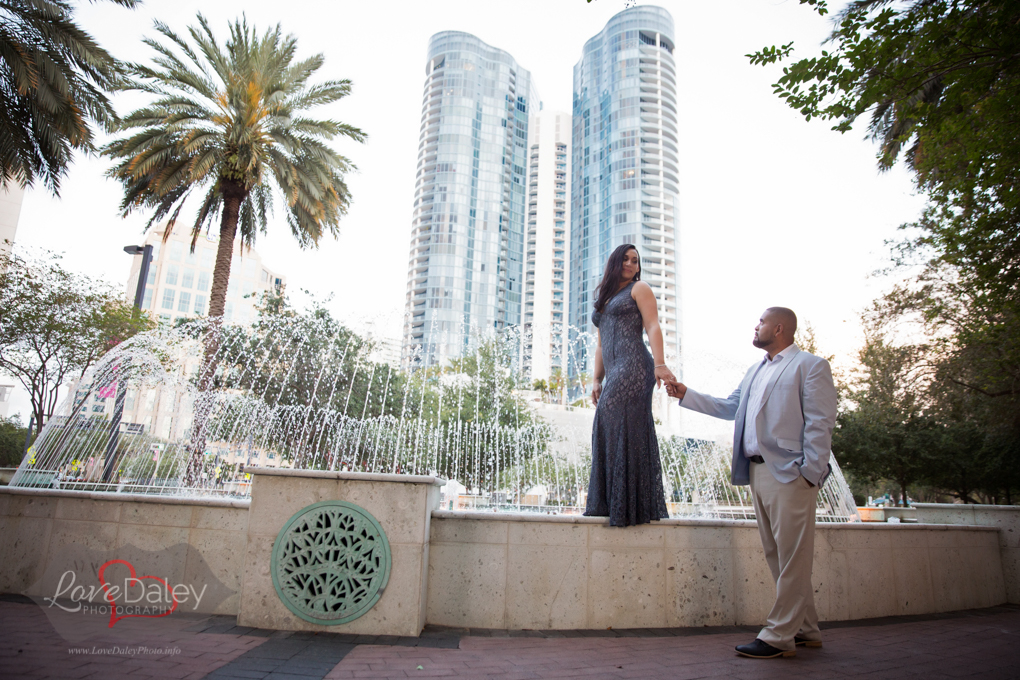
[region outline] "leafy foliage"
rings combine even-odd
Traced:
[[[501,477],[516,461],[525,463],[546,450],[550,429],[536,419],[516,393],[525,383],[508,369],[510,349],[493,338],[444,367],[423,368],[410,373],[372,361],[372,345],[334,318],[320,301],[304,312],[295,310],[283,295],[263,298],[258,321],[251,327],[224,327],[216,388],[238,396],[214,417],[208,429],[213,435],[229,431],[240,418],[257,418],[270,422],[259,444],[304,467],[437,474],[466,481],[477,487]]]
[[[11,418],[0,418],[0,468],[18,467],[22,459],[26,440],[27,427],[23,426],[19,418],[16,416]]]
[[[1012,499],[1020,464],[1020,192],[1016,191],[1020,162],[1020,4],[1003,0],[855,0],[835,17],[833,31],[821,55],[786,65],[774,91],[808,119],[818,117],[835,121],[834,130],[849,131],[861,115],[869,114],[869,135],[879,143],[878,166],[886,170],[903,157],[930,202],[917,222],[903,226],[911,236],[893,247],[894,265],[912,272],[877,302],[865,321],[873,334],[862,355],[872,353],[864,371],[874,375],[899,376],[914,372],[923,377],[914,403],[888,397],[868,421],[870,391],[849,395],[862,406],[840,417],[845,447],[878,436],[885,427],[884,445],[925,452],[928,482],[968,502],[979,496]],[[748,55],[755,65],[785,61],[793,50],[791,43]],[[899,327],[908,329],[898,348],[884,343],[886,332]],[[800,0],[823,15],[828,11],[824,0]],[[905,469],[898,473],[904,480],[914,475]]]
[[[0,163],[0,184],[17,183],[26,186],[40,180],[56,195],[75,150],[93,152],[94,125],[110,132],[116,121],[116,114],[105,92],[114,88],[120,76],[120,64],[74,22],[72,3],[67,0],[0,0]],[[125,7],[134,7],[137,0],[112,0]]]
[[[802,59],[785,67],[774,91],[808,119],[819,117],[837,121],[834,129],[847,132],[861,115],[870,114],[869,132],[880,144],[879,167],[890,168],[901,155],[915,173],[918,187],[933,201],[923,220],[916,225],[924,232],[919,242],[932,247],[946,263],[977,271],[984,280],[1013,287],[1020,276],[1020,193],[1016,189],[1020,164],[1020,51],[1020,4],[1006,0],[919,0],[908,3],[885,0],[857,0],[837,15],[827,49],[818,57]],[[752,63],[767,64],[783,60],[793,52],[791,43],[750,54]],[[822,15],[827,11],[824,2],[811,2]]]
[[[204,16],[198,15],[199,25],[188,28],[192,44],[159,21],[155,28],[169,44],[150,38],[144,42],[157,53],[153,65],[130,64],[132,79],[122,87],[152,96],[152,103],[125,116],[121,128],[133,133],[110,143],[103,152],[118,161],[108,174],[122,183],[125,193],[121,208],[125,215],[139,208],[153,211],[149,225],[169,217],[166,234],[170,233],[187,199],[196,192],[202,195],[193,230],[194,237],[221,212],[220,243],[211,295],[210,316],[221,317],[236,228],[245,244],[253,244],[258,231],[266,231],[275,186],[284,195],[291,232],[302,247],[315,247],[325,232],[337,236],[339,219],[346,213],[350,197],[342,175],[355,166],[326,143],[340,136],[361,142],[367,136],[359,129],[340,122],[307,118],[305,110],[341,100],[351,92],[349,80],[333,80],[314,85],[309,81],[324,63],[322,54],[298,60],[296,37],[283,35],[279,25],[261,35],[244,20],[230,24],[230,38],[221,46]]]
[[[306,117],[306,110],[335,102],[350,94],[350,80],[331,80],[317,85],[309,82],[325,61],[321,54],[298,60],[296,38],[283,35],[279,25],[261,35],[243,19],[230,24],[230,38],[221,46],[204,16],[198,15],[198,26],[189,27],[190,42],[159,21],[155,28],[167,42],[149,38],[144,41],[157,53],[153,65],[130,64],[131,79],[123,88],[152,96],[152,103],[127,115],[120,126],[133,134],[112,141],[103,152],[118,162],[108,174],[121,182],[125,194],[120,208],[125,215],[139,208],[153,211],[149,224],[168,218],[163,237],[168,238],[189,196],[198,192],[201,201],[192,228],[194,246],[203,225],[210,225],[220,213],[219,241],[210,296],[209,316],[218,322],[224,312],[235,238],[239,229],[242,243],[252,245],[258,231],[266,231],[275,188],[284,196],[288,225],[302,248],[316,247],[325,232],[337,236],[339,220],[347,212],[350,196],[343,175],[355,166],[326,143],[340,136],[361,142],[367,137],[360,129],[339,122]],[[208,402],[202,401],[197,405],[193,438],[193,459],[187,476],[193,482],[204,449]],[[205,390],[216,369],[217,333],[207,335],[201,388]]]
[[[151,326],[151,321],[142,316],[113,289],[104,283],[66,270],[59,263],[60,257],[51,252],[35,258],[24,258],[13,253],[0,257],[0,369],[18,379],[30,395],[37,431],[41,431],[44,420],[48,420],[56,408],[59,388],[65,382],[84,373],[106,351],[140,331]]]

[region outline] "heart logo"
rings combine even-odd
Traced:
[[[112,628],[116,622],[122,619],[131,617],[150,618],[157,618],[169,615],[175,611],[178,605],[176,597],[164,579],[154,576],[148,575],[138,578],[132,564],[125,560],[116,559],[105,562],[98,570],[98,577],[106,596],[107,601],[112,605],[110,622],[108,627]],[[109,591],[109,585],[105,582],[104,575],[107,568],[115,564],[123,564],[130,570],[131,579],[137,582],[147,579],[151,579],[162,584],[173,600],[173,605],[170,610],[161,614],[126,614],[119,617],[116,612],[117,606]]]

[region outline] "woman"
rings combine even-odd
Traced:
[[[676,378],[665,365],[662,334],[658,321],[656,301],[650,285],[640,280],[640,258],[635,245],[625,244],[616,249],[608,259],[602,280],[597,289],[592,321],[598,330],[598,344],[595,354],[592,399],[596,407],[592,438],[592,467],[585,516],[609,516],[611,526],[636,525],[668,517],[661,476],[661,465],[651,406],[653,388],[662,382],[672,383]],[[650,355],[643,341],[642,329],[647,332],[652,350]]]

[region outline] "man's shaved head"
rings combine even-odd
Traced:
[[[755,333],[752,344],[757,347],[766,350],[771,357],[774,352],[781,351],[793,342],[797,326],[797,319],[795,314],[792,310],[782,307],[770,307],[764,311],[755,329]]]
[[[771,307],[766,310],[766,314],[770,317],[771,324],[782,324],[784,328],[784,335],[792,340],[797,330],[797,319],[796,315],[791,309],[783,307]]]

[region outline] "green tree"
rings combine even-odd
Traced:
[[[857,0],[837,15],[827,51],[787,65],[774,91],[808,119],[819,117],[837,121],[834,129],[847,132],[861,115],[870,114],[869,132],[879,143],[879,167],[889,169],[902,155],[915,174],[917,187],[927,194],[931,203],[920,221],[910,226],[919,230],[913,245],[929,246],[940,260],[1000,290],[1014,290],[1020,278],[1020,192],[1015,191],[1020,170],[1020,138],[1016,133],[1020,118],[1020,5],[1008,0],[922,0],[905,4],[888,0]],[[767,64],[784,60],[793,51],[791,43],[748,55],[753,63]],[[823,14],[828,12],[824,0],[801,0]]]
[[[351,200],[343,175],[355,166],[325,143],[339,136],[361,142],[367,137],[360,129],[336,121],[308,118],[305,110],[338,101],[350,93],[350,80],[333,80],[314,85],[309,82],[325,61],[321,54],[297,61],[297,39],[283,35],[279,25],[259,36],[244,20],[230,24],[230,38],[221,47],[204,16],[198,15],[199,26],[188,29],[195,48],[162,22],[155,29],[169,41],[168,45],[151,38],[144,41],[158,53],[154,66],[130,64],[131,79],[122,88],[155,96],[154,102],[124,117],[122,129],[136,132],[109,143],[103,152],[118,162],[108,173],[123,184],[125,194],[121,207],[124,216],[139,208],[153,211],[149,226],[169,216],[166,234],[170,234],[186,200],[195,192],[203,195],[192,230],[194,238],[219,215],[219,240],[210,299],[209,317],[219,318],[223,314],[235,237],[239,234],[245,245],[252,245],[259,231],[265,232],[275,187],[283,194],[290,230],[302,247],[316,247],[325,232],[338,236],[339,223]]]
[[[548,393],[558,402],[565,405],[566,399],[566,390],[568,382],[567,377],[564,373],[561,367],[554,367],[551,372],[548,382]]]
[[[498,336],[482,340],[431,378],[421,371],[414,374],[412,380],[428,380],[438,397],[436,401],[423,400],[420,416],[424,422],[435,423],[437,431],[447,433],[446,445],[441,448],[436,463],[441,475],[461,480],[476,488],[507,482],[506,472],[515,466],[526,468],[532,460],[546,452],[551,433],[550,427],[533,413],[518,395],[519,390],[530,387],[525,377],[511,370],[516,348],[515,343],[504,337]]]
[[[59,194],[60,180],[66,173],[74,151],[93,152],[94,125],[110,132],[115,123],[116,114],[105,92],[114,88],[120,75],[119,63],[74,22],[72,3],[66,0],[0,0],[0,140],[0,186],[12,183],[31,186],[39,178],[53,194]],[[111,0],[124,7],[134,7],[137,0]]]
[[[328,453],[335,452],[340,461],[350,461],[353,467],[361,466],[370,455],[373,439],[337,440],[337,435],[348,433],[347,418],[360,424],[382,418],[395,419],[402,414],[406,376],[389,366],[371,361],[372,344],[335,320],[321,301],[315,301],[307,312],[296,311],[284,295],[267,295],[260,303],[258,320],[250,327],[224,326],[218,372],[214,385],[216,389],[247,394],[244,399],[236,399],[208,427],[212,437],[230,431],[236,421],[257,414],[270,420],[264,445],[303,467],[334,467]]]
[[[21,462],[25,448],[27,427],[22,425],[19,417],[15,416],[10,418],[0,418],[0,468],[17,467]]]
[[[965,500],[975,491],[1010,498],[1020,457],[1020,193],[1016,189],[1020,166],[1020,138],[1016,134],[1020,104],[1020,4],[1003,0],[920,0],[908,3],[885,0],[858,0],[847,5],[836,17],[827,48],[818,56],[788,64],[774,91],[807,118],[834,119],[836,130],[849,131],[861,115],[870,115],[869,133],[879,144],[879,168],[888,169],[903,157],[929,203],[917,222],[902,226],[911,235],[893,247],[893,261],[899,270],[913,266],[911,274],[876,304],[876,318],[911,324],[925,335],[930,369],[927,407],[944,431],[938,441],[960,445],[957,459],[940,447],[948,473],[937,482]],[[748,55],[753,63],[766,64],[785,60],[792,53],[792,43]],[[825,0],[801,0],[823,15],[827,13]],[[987,476],[997,468],[998,482]]]
[[[258,320],[250,327],[224,326],[215,389],[227,396],[208,422],[209,439],[227,439],[239,424],[255,419],[265,423],[258,445],[277,452],[300,467],[388,472],[432,473],[468,482],[478,488],[497,482],[502,472],[545,452],[550,429],[535,417],[515,392],[528,383],[509,370],[512,348],[496,339],[486,341],[444,367],[429,367],[406,373],[371,360],[372,344],[337,321],[319,301],[306,311],[296,311],[282,295],[263,299]]]
[[[880,333],[870,332],[859,354],[860,367],[844,390],[833,436],[833,451],[843,467],[858,477],[874,482],[884,478],[894,481],[898,487],[903,504],[907,503],[908,487],[925,478],[932,449],[936,443],[938,429],[925,408],[927,377],[923,347],[909,347],[890,345]]]
[[[210,297],[209,316],[217,322],[223,316],[235,238],[239,234],[243,244],[252,245],[259,231],[265,232],[275,187],[284,195],[288,225],[302,248],[316,247],[325,232],[336,236],[351,199],[343,175],[355,166],[326,143],[340,136],[362,142],[366,136],[360,129],[340,122],[307,117],[306,110],[336,102],[350,93],[350,80],[332,80],[313,85],[310,80],[324,63],[322,54],[298,60],[296,38],[282,35],[280,25],[260,35],[243,20],[230,24],[230,38],[221,46],[204,16],[198,14],[198,26],[189,27],[192,44],[158,21],[155,28],[170,44],[149,38],[144,42],[158,53],[153,65],[131,64],[129,69],[134,78],[123,87],[155,97],[152,103],[125,116],[121,128],[134,133],[109,143],[103,152],[118,162],[108,173],[124,185],[123,215],[138,209],[152,210],[149,225],[168,217],[165,235],[170,234],[185,203],[194,192],[202,195],[192,230],[194,238],[219,215],[219,239]],[[196,406],[195,430],[192,436],[193,462],[190,479],[205,447],[206,403]],[[219,335],[215,330],[206,336],[206,358],[200,385],[204,392],[214,372]]]
[[[27,259],[15,254],[0,256],[0,369],[16,378],[29,391],[37,433],[58,406],[58,389],[67,381],[81,376],[109,349],[151,325],[147,317],[140,316],[121,294],[105,283],[66,270],[59,264],[60,256],[48,252],[40,257]]]

